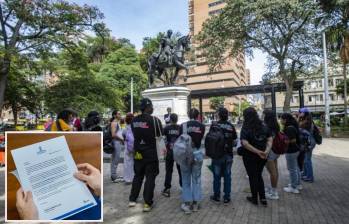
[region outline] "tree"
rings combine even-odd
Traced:
[[[130,88],[131,78],[133,78],[134,84],[134,102],[138,102],[141,98],[141,93],[147,86],[147,77],[143,70],[141,69],[138,56],[136,50],[129,46],[125,46],[115,51],[110,53],[103,63],[102,62],[101,68],[97,75],[100,80],[103,80],[108,83],[111,87],[120,91],[120,96],[123,104],[117,108],[124,110],[130,110]]]
[[[13,56],[16,54],[25,54],[33,56],[46,51],[52,51],[58,48],[64,48],[68,49],[73,46],[77,39],[83,36],[86,30],[93,30],[100,33],[105,26],[101,24],[97,23],[104,15],[95,7],[91,7],[86,5],[82,6],[62,0],[14,0],[10,1],[0,1],[0,44],[3,48],[3,56],[0,57],[0,110],[4,102],[4,97],[7,81],[11,66]]]
[[[224,98],[224,96],[220,96],[218,97],[210,97],[209,100],[210,104],[210,108],[215,111],[217,111],[218,108],[223,107],[224,107],[225,96]]]
[[[39,68],[37,64],[28,58],[21,57],[17,56],[12,59],[11,67],[9,73],[6,91],[5,93],[6,101],[3,108],[11,109],[14,119],[14,123],[16,127],[18,119],[18,114],[21,110],[26,109],[33,113],[38,117],[41,112],[42,92],[43,86],[41,82],[35,79],[39,72]]]
[[[239,110],[239,105],[235,105],[234,108],[233,112],[235,115],[239,115],[240,114],[246,109],[247,109],[247,108],[252,106],[252,104],[246,100],[242,100],[240,106],[240,113]]]
[[[306,74],[316,62],[316,56],[319,50],[317,46],[317,33],[313,21],[315,17],[317,6],[312,0],[299,1],[295,0],[286,1],[280,0],[259,0],[255,1],[237,0],[227,0],[226,5],[220,14],[213,17],[203,24],[203,28],[197,38],[200,43],[200,49],[210,65],[211,70],[218,68],[224,63],[226,57],[235,56],[245,51],[251,57],[253,49],[259,49],[268,55],[268,72],[285,82],[287,90],[284,105],[284,111],[290,111],[290,104],[294,82],[300,74]]]
[[[91,73],[87,73],[81,74],[72,72],[72,73],[62,76],[56,84],[48,88],[45,94],[45,100],[48,112],[58,113],[63,109],[68,107],[76,109],[82,117],[87,115],[87,113],[93,110],[101,112],[106,112],[106,108],[113,108],[123,104],[122,103],[118,89],[111,89],[107,83],[97,79],[95,75]]]
[[[340,57],[341,61],[343,65],[343,75],[344,79],[342,88],[341,92],[343,93],[344,99],[344,110],[345,108],[344,124],[347,125],[347,94],[348,90],[347,85],[347,65],[349,62],[349,1],[345,0],[319,0],[321,7],[325,14],[322,18],[327,26],[326,33],[326,38],[331,49],[335,51]]]

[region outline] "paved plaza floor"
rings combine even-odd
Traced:
[[[175,169],[170,198],[165,198],[160,194],[163,187],[165,171],[164,163],[160,163],[160,173],[157,179],[154,199],[156,204],[150,213],[142,213],[142,192],[136,208],[129,209],[127,205],[131,186],[120,183],[111,183],[109,163],[104,163],[104,223],[140,224],[171,223],[176,224],[203,223],[215,223],[219,224],[228,223],[287,223],[291,224],[306,223],[327,223],[331,224],[340,223],[349,223],[349,140],[341,139],[325,139],[323,145],[317,146],[313,160],[315,173],[315,183],[303,183],[304,188],[299,195],[285,193],[280,189],[288,183],[288,173],[286,169],[284,155],[279,160],[280,179],[279,189],[280,200],[270,201],[267,208],[252,205],[244,199],[250,194],[243,192],[248,186],[248,181],[241,157],[235,155],[232,171],[233,176],[232,185],[232,202],[227,206],[210,202],[209,197],[212,193],[212,175],[206,166],[210,163],[210,159],[205,160],[202,172],[203,200],[200,212],[185,215],[180,209],[181,194],[178,182],[178,176]],[[269,185],[268,173],[265,169],[264,174],[265,183]]]

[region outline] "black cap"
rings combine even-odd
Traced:
[[[142,98],[140,104],[140,108],[141,110],[145,110],[148,106],[153,106],[152,101],[148,98]]]

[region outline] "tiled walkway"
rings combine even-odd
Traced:
[[[323,144],[317,148],[314,157],[315,183],[303,183],[304,189],[299,195],[285,193],[280,190],[283,186],[288,184],[288,173],[285,166],[285,157],[279,159],[280,180],[279,193],[281,198],[277,201],[269,201],[268,208],[252,206],[245,199],[248,194],[244,192],[249,183],[240,156],[235,156],[232,170],[233,176],[232,203],[227,206],[213,203],[209,200],[212,190],[212,175],[206,166],[211,160],[205,160],[202,177],[204,198],[202,202],[202,209],[197,213],[186,215],[180,210],[180,189],[178,185],[178,177],[175,171],[174,175],[172,193],[171,198],[165,198],[160,193],[163,187],[165,170],[162,162],[160,166],[160,174],[157,179],[156,184],[154,209],[149,213],[142,213],[142,196],[136,208],[127,209],[128,199],[131,186],[118,183],[110,183],[109,163],[104,163],[104,223],[120,223],[124,224],[131,223],[143,224],[168,223],[180,224],[199,223],[215,223],[219,224],[228,223],[287,223],[292,224],[307,223],[327,223],[331,224],[340,223],[348,223],[349,217],[349,140],[331,140],[325,139]],[[264,171],[265,183],[269,184],[267,170]]]

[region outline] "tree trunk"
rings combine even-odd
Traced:
[[[291,112],[290,107],[291,99],[293,95],[293,81],[291,80],[285,79],[284,82],[285,80],[286,90],[285,97],[283,109],[284,112]]]
[[[5,91],[6,87],[7,79],[10,69],[10,62],[11,62],[9,58],[5,55],[0,64],[2,66],[0,69],[0,109],[2,109],[4,104],[5,99]]]
[[[345,73],[347,73],[346,69],[347,71],[347,66],[344,62],[343,66],[343,70],[344,84],[344,111],[345,116],[344,117],[344,125],[347,126],[347,74]]]

